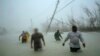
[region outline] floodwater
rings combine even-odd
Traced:
[[[19,37],[20,33],[17,33],[15,34],[16,33],[4,35],[0,36],[0,56],[100,56],[100,33],[96,32],[83,32],[82,35],[83,33],[83,37],[85,40],[86,44],[86,48],[83,48],[82,46],[82,51],[75,53],[71,53],[69,47],[69,43],[68,45],[69,41],[67,41],[65,46],[62,46],[62,43],[66,36],[67,36],[67,32],[66,32],[62,34],[63,38],[63,39],[62,41],[56,42],[53,36],[54,33],[52,33],[44,34],[44,36],[46,44],[47,45],[43,46],[43,50],[42,51],[34,52],[34,50],[30,48],[30,40],[28,43],[24,44],[22,44],[18,39],[18,35]]]

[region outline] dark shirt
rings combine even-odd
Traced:
[[[56,32],[55,35],[55,37],[61,37],[61,36],[60,32]]]

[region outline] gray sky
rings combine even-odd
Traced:
[[[58,0],[0,0],[0,26],[2,26],[12,30],[13,29],[22,29],[20,30],[24,29],[22,30],[29,28],[31,26],[31,22],[30,22],[32,18],[32,22],[34,26],[34,27],[38,27],[41,28],[42,24],[43,23],[48,20],[51,16],[55,7],[56,1]],[[83,16],[82,7],[83,7],[87,6],[88,8],[93,9],[95,8],[94,2],[97,0],[75,0],[74,2],[64,9],[58,13],[56,14],[55,18],[59,18],[57,19],[63,18],[64,21],[67,21],[68,17],[67,16],[72,15],[73,12],[74,17],[77,18],[81,16],[82,14]],[[69,2],[72,0],[60,0],[60,4],[59,5],[58,10],[62,8],[64,6]]]

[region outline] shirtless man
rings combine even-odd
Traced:
[[[84,47],[85,47],[85,43],[83,38],[82,37],[81,33],[78,31],[77,32],[77,27],[76,26],[72,26],[72,32],[69,32],[66,39],[65,40],[63,44],[64,47],[66,41],[69,39],[70,39],[70,44],[69,42],[70,46],[70,51],[73,52],[78,52],[76,51],[80,50],[81,47],[80,46],[79,40],[82,42],[83,46]]]
[[[44,46],[45,44],[44,38],[42,34],[43,33],[39,33],[37,28],[36,30],[35,28],[34,32],[31,37],[31,48],[33,48],[33,45],[32,45],[34,41],[34,51],[39,51],[37,50],[42,49],[42,45],[41,41],[42,39]]]

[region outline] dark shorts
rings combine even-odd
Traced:
[[[79,48],[74,48],[70,47],[70,51],[72,52],[76,52],[81,49]]]

